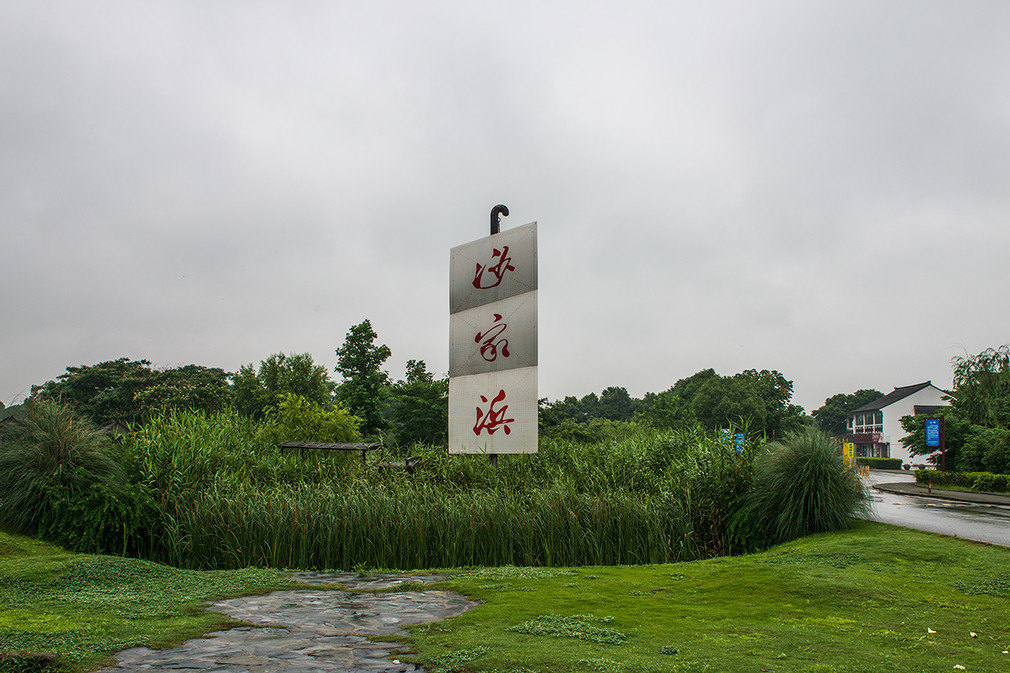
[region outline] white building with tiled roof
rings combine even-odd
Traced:
[[[899,440],[907,435],[899,422],[902,417],[912,415],[928,415],[934,413],[937,407],[945,405],[944,397],[947,393],[928,382],[896,388],[891,392],[854,410],[847,418],[847,434],[841,438],[856,445],[856,456],[900,458],[903,464],[926,465],[926,455],[912,456]]]

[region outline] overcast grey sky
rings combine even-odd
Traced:
[[[1010,341],[1010,38],[1010,2],[548,2],[37,2],[0,0],[0,401],[11,403],[71,366],[128,356],[166,367],[193,363],[233,370],[277,352],[308,352],[331,369],[347,328],[367,317],[393,353],[388,369],[398,379],[408,358],[423,359],[436,373],[448,370],[448,249],[486,234],[492,205],[509,205],[503,229],[538,220],[540,273],[540,396],[555,399],[621,385],[638,397],[709,366],[726,375],[750,368],[777,369],[795,383],[795,401],[811,411],[833,393],[924,382],[950,387],[950,357]]]

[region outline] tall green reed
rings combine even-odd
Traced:
[[[190,508],[179,512],[170,529],[174,532],[168,562],[194,568],[219,568],[255,565],[279,567],[349,569],[359,564],[385,568],[413,568],[481,565],[567,565],[653,563],[696,557],[697,549],[679,544],[687,531],[680,510],[649,496],[627,493],[583,494],[552,488],[523,493],[493,490],[451,493],[428,486],[395,489],[379,486],[341,492],[319,486],[301,485],[262,489],[245,486],[212,489],[197,496]]]
[[[725,524],[750,482],[753,446],[739,453],[720,439],[697,431],[661,432],[641,428],[623,437],[592,445],[545,437],[536,455],[502,456],[496,469],[484,457],[448,455],[443,447],[414,446],[410,451],[422,457],[418,470],[411,474],[378,468],[390,455],[371,455],[366,466],[354,455],[283,452],[265,438],[260,425],[231,411],[211,416],[191,413],[170,414],[152,421],[118,443],[115,450],[129,480],[157,509],[137,553],[181,566],[211,568],[259,565],[311,568],[350,568],[356,565],[403,568],[508,563],[546,565],[641,563],[700,558],[730,551]]]

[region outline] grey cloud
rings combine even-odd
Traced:
[[[777,368],[796,381],[797,400],[810,409],[835,392],[925,381],[949,384],[951,354],[1006,342],[1010,321],[991,301],[1010,289],[1002,252],[1007,246],[1010,47],[1002,34],[1009,12],[1002,3],[708,3],[692,6],[632,2],[619,8],[566,2],[516,2],[507,7],[446,1],[414,6],[401,3],[169,3],[153,7],[111,2],[96,8],[10,3],[0,33],[0,213],[5,226],[0,282],[4,288],[0,400],[10,401],[67,366],[128,355],[166,364],[193,362],[232,369],[276,351],[309,351],[328,367],[347,328],[368,316],[395,353],[390,370],[398,377],[407,358],[423,358],[436,372],[447,369],[447,248],[486,234],[489,206],[505,201],[513,211],[504,226],[541,222],[541,395],[554,398],[622,384],[639,396],[701,369]]]

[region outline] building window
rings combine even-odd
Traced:
[[[878,411],[859,414],[849,418],[848,423],[849,430],[856,434],[861,434],[882,433],[883,429],[883,425],[882,412]]]

